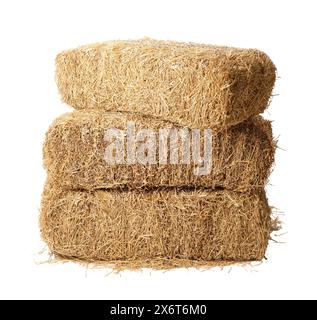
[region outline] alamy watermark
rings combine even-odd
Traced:
[[[178,128],[162,128],[157,130],[149,129],[141,129],[137,131],[135,123],[131,121],[127,123],[125,130],[114,128],[106,130],[104,138],[106,144],[104,158],[108,165],[114,165],[125,164],[130,165],[134,164],[153,165],[162,165],[171,164],[175,165],[182,164],[194,164],[194,175],[205,175],[210,173],[212,165],[212,133],[211,129],[206,129],[202,130],[198,129]]]

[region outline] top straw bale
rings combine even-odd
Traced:
[[[264,111],[269,102],[275,80],[275,66],[267,55],[257,49],[242,49],[226,47],[169,41],[161,41],[149,39],[124,41],[112,41],[85,46],[62,52],[56,57],[56,80],[63,101],[77,109],[101,109],[109,111],[126,111],[155,116],[186,126],[201,128],[217,127],[222,128],[234,125]]]

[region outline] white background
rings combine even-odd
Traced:
[[[316,167],[317,68],[316,35],[317,25],[315,1],[199,1],[92,1],[56,1],[11,1],[0,2],[0,104],[1,173],[0,188],[0,298],[92,298],[103,299],[150,298],[206,299],[239,298],[317,298],[316,260],[316,248],[317,240]],[[279,78],[276,85],[273,102],[265,116],[273,121],[275,135],[280,136],[279,145],[286,151],[278,150],[275,167],[268,190],[271,204],[283,210],[284,230],[287,234],[275,238],[285,244],[271,243],[267,253],[267,261],[258,266],[226,268],[222,270],[201,271],[184,269],[165,272],[146,271],[140,272],[126,272],[108,275],[109,270],[91,271],[72,263],[62,264],[38,264],[47,257],[38,253],[45,247],[39,236],[38,221],[40,197],[46,173],[42,167],[41,149],[45,132],[54,118],[71,109],[60,102],[54,79],[54,56],[61,50],[93,42],[114,39],[140,38],[145,36],[156,38],[258,48],[268,53],[277,66]]]

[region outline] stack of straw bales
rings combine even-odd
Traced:
[[[114,41],[86,46],[60,53],[56,60],[56,79],[62,99],[77,110],[57,118],[47,132],[44,148],[44,163],[48,176],[42,199],[40,222],[42,236],[55,256],[92,262],[105,262],[115,268],[196,266],[219,265],[235,262],[260,260],[264,258],[271,232],[275,227],[264,189],[274,160],[275,146],[270,123],[259,115],[268,105],[275,79],[275,67],[266,54],[256,50],[141,39],[137,41]],[[104,157],[106,145],[104,137],[106,130],[113,128],[124,130],[133,121],[136,129],[208,129],[212,130],[211,156],[212,164],[210,172],[197,176],[193,163],[107,163]]]

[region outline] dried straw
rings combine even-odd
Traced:
[[[42,236],[53,254],[72,259],[81,259],[89,262],[108,261],[114,267],[137,268],[146,266],[160,268],[159,260],[163,269],[167,265],[185,266],[198,265],[223,264],[230,261],[251,261],[263,259],[273,225],[270,216],[271,211],[267,203],[264,191],[252,193],[239,193],[227,191],[213,191],[198,189],[179,189],[175,188],[146,191],[130,190],[125,191],[109,190],[98,190],[93,192],[81,191],[66,191],[47,184],[43,196],[40,223]]]
[[[68,189],[85,189],[89,190],[105,188],[126,187],[135,188],[163,186],[200,186],[212,188],[224,188],[232,190],[241,191],[264,187],[266,183],[274,159],[275,143],[272,138],[271,124],[259,116],[227,130],[213,133],[212,142],[212,165],[210,174],[200,176],[194,175],[195,164],[125,164],[111,165],[105,161],[104,155],[107,142],[103,139],[106,130],[113,127],[125,130],[129,121],[135,122],[136,130],[144,129],[181,128],[166,121],[134,114],[91,111],[76,111],[60,117],[53,123],[47,133],[44,148],[44,163],[51,181]],[[203,132],[201,132],[201,146],[202,154],[204,149]],[[179,158],[181,159],[181,147]]]
[[[263,112],[268,104],[275,80],[275,66],[266,54],[256,49],[243,49],[167,41],[159,41],[148,39],[133,41],[112,41],[85,46],[62,52],[56,57],[56,74],[57,84],[63,101],[77,109],[99,109],[117,111],[129,111],[156,116],[185,125],[198,128],[215,127],[227,127],[241,122],[252,116]]]

